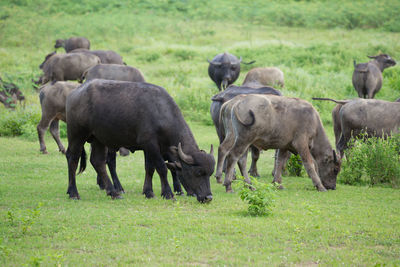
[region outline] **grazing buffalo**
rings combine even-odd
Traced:
[[[136,68],[124,65],[110,64],[100,64],[92,67],[85,72],[82,77],[82,80],[86,79],[86,81],[95,79],[116,80],[122,81],[141,82],[145,82],[145,80],[142,73]]]
[[[270,87],[253,88],[245,86],[237,87],[239,86],[230,85],[227,89],[212,97],[212,102],[210,107],[210,111],[213,122],[216,129],[220,145],[225,138],[225,131],[223,125],[220,124],[220,113],[222,105],[236,96],[243,94],[267,94],[282,95],[280,91]],[[249,170],[250,175],[257,177],[259,176],[257,168],[257,161],[261,152],[255,147],[251,146],[252,158],[251,166]],[[221,182],[220,177],[217,177],[217,182]]]
[[[243,83],[243,86],[255,87],[266,86],[277,86],[284,87],[284,75],[282,71],[278,68],[274,67],[267,67],[263,68],[254,68],[249,71],[246,76]]]
[[[64,47],[64,48],[67,53],[75,49],[83,48],[84,49],[90,49],[90,42],[87,38],[83,37],[71,37],[71,38],[63,40],[64,39],[60,39],[56,40],[55,47],[54,45],[55,48]]]
[[[101,64],[113,64],[126,65],[123,61],[122,57],[117,53],[115,51],[109,50],[96,50],[80,49],[76,49],[68,52],[71,53],[86,53],[94,55],[99,57],[101,62]]]
[[[340,168],[340,162],[330,144],[324,129],[318,113],[311,104],[301,99],[272,95],[248,95],[244,96],[238,96],[224,104],[230,107],[225,114],[221,113],[221,118],[224,124],[232,124],[225,129],[232,129],[218,149],[218,155],[217,174],[221,174],[223,161],[227,158],[227,169],[224,183],[227,192],[232,191],[231,184],[234,166],[250,146],[253,145],[260,149],[279,149],[276,161],[276,170],[274,174],[274,181],[280,184],[283,167],[291,152],[300,155],[304,166],[314,185],[320,191],[336,188],[336,178]],[[244,160],[241,167],[245,169],[246,164]],[[245,173],[245,177],[248,182],[250,180]],[[230,101],[237,103],[230,105]]]
[[[215,56],[212,61],[207,59],[208,63],[209,61],[208,73],[210,77],[215,83],[220,91],[225,90],[228,86],[236,81],[239,76],[240,72],[240,65],[242,62],[242,58],[238,59],[233,55],[225,52]],[[242,64],[251,64],[255,62],[254,61],[247,63]]]
[[[360,137],[362,133],[367,134],[367,137],[373,136],[382,137],[399,132],[400,122],[400,102],[392,102],[380,100],[359,98],[351,100],[336,100],[328,98],[312,98],[316,100],[328,100],[339,104],[334,108],[336,120],[334,127],[340,122],[340,137],[336,145],[342,157],[344,153],[344,150],[348,147],[348,143],[351,137]]]
[[[143,150],[145,157],[145,168],[146,172],[143,193],[148,198],[153,197],[152,178],[155,169],[158,173],[161,181],[161,195],[168,199],[174,197],[167,180],[167,167],[177,176],[188,193],[195,194],[199,202],[207,202],[212,200],[210,185],[210,177],[214,170],[215,163],[212,150],[209,154],[199,149],[193,135],[176,103],[164,88],[150,84],[119,81],[101,80],[96,79],[86,82],[69,95],[66,106],[68,141],[67,157],[69,177],[68,193],[71,199],[79,199],[79,195],[76,187],[75,174],[80,156],[81,160],[80,173],[86,168],[86,154],[83,148],[85,142],[90,142],[92,147],[90,161],[106,187],[107,194],[114,198],[119,197],[119,193],[115,190],[110,181],[105,168],[107,147],[113,150],[124,147],[132,151]]]
[[[57,54],[54,52],[46,56],[45,60],[40,66],[44,73],[41,80],[43,85],[44,84],[50,81],[54,82],[58,81],[75,80],[80,80],[84,72],[91,67],[100,64],[100,60],[97,56],[89,54],[84,53],[62,54]]]
[[[370,99],[374,98],[375,94],[381,89],[383,79],[382,74],[383,70],[389,67],[396,65],[396,61],[389,56],[385,54],[381,54],[377,56],[367,56],[373,60],[366,63],[362,63],[358,64],[354,61],[354,70],[352,78],[352,83],[360,98],[366,98]]]
[[[75,89],[79,86],[79,83],[71,82],[57,82],[53,84],[49,83],[41,87],[39,95],[42,113],[41,119],[37,126],[37,129],[40,146],[40,151],[44,154],[48,153],[44,140],[44,134],[50,125],[50,132],[57,144],[60,152],[65,153],[65,149],[60,139],[59,134],[59,120],[66,121],[65,107],[66,103],[66,99],[69,94]]]

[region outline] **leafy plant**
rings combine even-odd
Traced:
[[[289,159],[286,166],[286,169],[288,173],[288,176],[296,176],[301,177],[304,172],[304,170],[300,156],[292,154]]]
[[[273,184],[267,184],[260,182],[255,178],[252,178],[252,185],[247,184],[242,176],[234,182],[234,188],[238,191],[240,198],[244,201],[248,203],[248,213],[253,216],[261,216],[270,214],[274,205],[276,193],[276,186]]]
[[[339,176],[339,182],[354,185],[365,185],[388,184],[394,187],[398,187],[400,183],[400,167],[399,163],[400,141],[400,135],[395,135],[386,139],[374,137],[368,139],[364,138],[350,140],[349,144],[350,148],[346,152],[346,158],[342,164],[342,170]],[[365,142],[361,139],[366,139]]]

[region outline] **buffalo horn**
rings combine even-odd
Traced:
[[[210,64],[218,66],[221,65],[221,62],[213,62],[208,59],[207,60]]]
[[[180,159],[184,161],[185,163],[189,164],[193,164],[194,162],[193,157],[184,153],[182,149],[181,143],[179,143],[178,146],[178,152]]]
[[[210,154],[213,155],[213,145],[211,143]]]

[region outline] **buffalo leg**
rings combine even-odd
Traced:
[[[116,151],[111,151],[113,150],[108,149],[106,162],[111,175],[115,190],[119,193],[125,193],[123,188],[119,180],[118,176],[116,172]]]
[[[237,164],[238,162],[239,169],[246,182],[250,184],[251,182],[246,171],[247,167],[247,158],[248,150],[246,150],[244,154],[239,158]]]
[[[185,193],[183,193],[179,179],[177,177],[176,172],[172,171],[171,172],[172,177],[173,181],[173,185],[174,191],[177,195],[182,195]]]
[[[317,173],[315,165],[314,160],[310,152],[308,147],[307,142],[300,142],[300,145],[296,147],[295,143],[294,145],[300,156],[302,160],[304,166],[315,187],[320,191],[327,191],[323,185],[322,184],[320,178]],[[305,144],[307,145],[302,145]]]
[[[152,179],[155,169],[153,165],[151,164],[150,159],[146,156],[146,152],[145,154],[145,180],[142,193],[147,197],[145,198],[153,198],[154,196],[154,194],[152,184]]]
[[[60,139],[59,132],[59,120],[57,119],[55,119],[51,122],[50,127],[50,132],[57,144],[60,152],[63,152],[61,153],[65,154],[65,149]]]
[[[120,194],[115,190],[114,186],[111,182],[106,170],[107,152],[107,147],[105,146],[95,139],[94,139],[91,144],[92,148],[91,154],[90,161],[95,170],[105,186],[105,189],[107,193],[107,195],[110,195],[113,199],[117,198],[121,198]]]
[[[218,184],[222,182],[222,172],[224,168],[226,156],[232,148],[234,144],[235,140],[233,135],[229,132],[228,132],[224,140],[220,145],[218,149],[218,156],[216,172],[215,176],[217,180]],[[227,172],[227,165],[226,168],[226,174]]]
[[[276,150],[275,154],[275,158],[273,176],[274,176],[273,183],[277,183],[281,186],[278,187],[281,189],[283,189],[282,182],[282,177],[281,179],[282,174],[285,164],[289,158],[290,156],[290,152],[286,150],[278,149],[280,150]]]
[[[250,146],[250,148],[252,159],[251,165],[249,170],[249,174],[254,177],[258,177],[260,176],[257,169],[257,162],[259,158],[260,154],[260,150],[257,148],[253,146]]]
[[[229,153],[226,158],[227,162],[227,168],[225,176],[224,185],[226,188],[226,192],[233,192],[232,189],[231,184],[233,179],[234,171],[234,167],[240,158],[245,154],[248,149],[249,145],[247,145],[243,142],[239,143],[236,142],[234,146]],[[244,172],[247,176],[245,169]]]
[[[67,193],[71,199],[80,199],[80,198],[76,185],[76,171],[80,157],[82,157],[81,161],[86,161],[84,149],[83,148],[84,142],[79,143],[70,141],[66,154],[67,161],[68,165],[68,169],[69,183]]]
[[[44,154],[48,154],[45,143],[44,138],[45,133],[53,119],[54,118],[49,118],[48,116],[44,116],[43,112],[42,115],[42,116],[40,121],[37,126],[38,137],[40,145],[40,151]]]

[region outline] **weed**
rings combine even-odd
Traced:
[[[288,176],[296,176],[301,177],[304,172],[304,170],[300,156],[292,154],[289,159],[286,166],[286,169],[288,173]]]
[[[258,216],[269,215],[272,211],[274,205],[276,192],[276,186],[273,184],[267,184],[260,182],[256,178],[252,178],[252,184],[250,185],[245,182],[243,177],[237,179],[234,183],[234,188],[238,191],[240,198],[244,201],[248,203],[248,213],[253,216]]]

